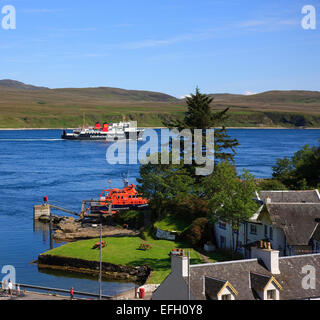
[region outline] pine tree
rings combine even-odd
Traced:
[[[194,130],[195,129],[211,129],[217,127],[223,127],[215,129],[215,158],[218,159],[227,160],[233,162],[235,153],[235,147],[239,145],[237,139],[231,138],[227,133],[223,123],[228,117],[227,113],[229,109],[229,107],[222,111],[214,112],[211,106],[213,98],[208,95],[200,93],[198,86],[196,92],[186,99],[186,103],[188,107],[183,120],[176,119],[172,121],[163,121],[163,124],[169,128],[178,128],[179,130],[188,129]],[[205,141],[203,141],[203,145],[205,145]],[[225,151],[229,149],[229,152]]]

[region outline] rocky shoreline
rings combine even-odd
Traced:
[[[83,240],[96,238],[100,238],[100,226],[94,222],[90,223],[89,222],[85,223],[72,217],[63,217],[55,215],[52,215],[52,223],[55,231],[53,235],[53,239],[57,242],[70,242],[79,240]],[[103,225],[102,230],[102,237],[114,237],[131,236],[135,236],[140,235],[138,231],[107,225]],[[39,219],[40,222],[47,223],[51,220],[48,216],[41,216]]]

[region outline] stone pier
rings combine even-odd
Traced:
[[[50,205],[46,204],[41,204],[43,205],[34,205],[34,220],[38,220],[40,216],[50,216]]]

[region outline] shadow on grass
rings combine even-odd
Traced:
[[[155,271],[165,271],[171,269],[171,260],[169,254],[167,258],[158,259],[146,258],[134,260],[130,263],[130,265],[135,266],[148,266],[154,270]],[[196,264],[203,263],[202,259],[196,258],[191,258],[190,261],[191,264]]]

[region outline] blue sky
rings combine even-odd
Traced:
[[[17,11],[16,30],[0,30],[0,79],[8,78],[52,88],[61,87],[80,87],[103,86],[160,91],[179,97],[193,92],[197,85],[205,93],[223,92],[238,93],[296,89],[319,90],[320,76],[320,0],[163,0],[159,1],[149,0],[92,0],[88,1],[58,0],[0,0],[0,9],[7,4],[14,5]],[[304,30],[301,26],[301,9],[306,3],[316,6],[318,23],[316,30]]]

